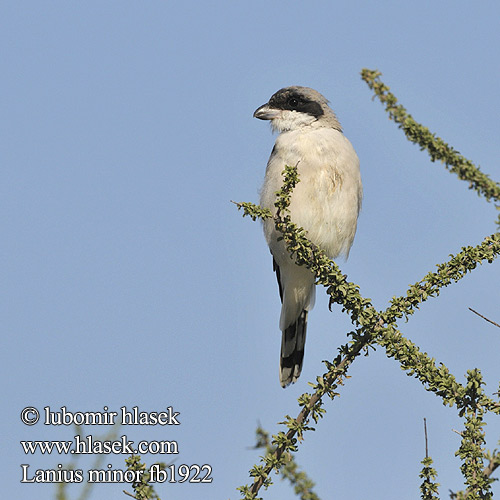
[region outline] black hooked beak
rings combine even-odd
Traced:
[[[268,103],[267,103],[257,108],[253,115],[256,118],[263,120],[271,120],[275,118],[280,115],[280,110],[270,108]]]

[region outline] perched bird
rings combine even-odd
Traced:
[[[261,191],[260,204],[275,213],[276,192],[284,185],[282,173],[286,165],[297,166],[300,181],[292,192],[289,209],[292,221],[306,230],[307,239],[324,250],[331,260],[341,256],[347,258],[355,235],[362,197],[362,187],[358,158],[349,140],[343,135],[341,127],[326,98],[310,87],[292,86],[277,91],[268,102],[257,109],[253,116],[263,120],[269,120],[273,130],[279,133],[267,165],[264,183]],[[279,326],[282,332],[280,364],[280,383],[283,388],[295,382],[300,375],[303,361],[308,312],[313,308],[315,297],[315,278],[311,271],[302,266],[298,266],[289,254],[280,233],[276,231],[273,219],[266,219],[263,224],[265,236],[273,257],[273,266],[277,277],[282,306]]]

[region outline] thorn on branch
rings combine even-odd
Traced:
[[[122,490],[124,494],[125,494],[137,500],[137,497],[134,495],[130,493],[125,490]]]
[[[428,439],[426,422],[426,418],[424,417],[424,427],[425,445],[425,458],[428,458]]]
[[[500,324],[497,323],[491,320],[479,313],[473,309],[469,307],[468,309],[472,312],[479,316],[488,322],[500,328]]]

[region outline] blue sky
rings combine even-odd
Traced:
[[[214,483],[163,485],[158,488],[161,498],[240,498],[234,488],[249,481],[247,472],[260,453],[251,449],[257,422],[274,434],[285,414],[298,414],[297,398],[323,370],[322,359],[332,359],[351,325],[338,306],[330,313],[322,290],[310,318],[305,364],[299,383],[283,391],[278,383],[279,298],[271,261],[259,224],[242,218],[230,200],[256,202],[274,138],[266,124],[252,118],[253,111],[281,87],[296,84],[314,87],[329,99],[360,158],[365,195],[356,240],[343,270],[379,308],[465,245],[474,245],[495,231],[496,210],[437,164],[432,164],[389,120],[358,75],[363,67],[376,68],[411,114],[498,180],[499,30],[500,7],[495,2],[308,2],[137,2],[124,0],[99,2],[37,1],[3,2],[0,11],[2,87],[0,217],[2,228],[2,406],[4,497],[46,500],[55,498],[54,485],[20,484],[22,462],[44,470],[68,461],[65,456],[24,456],[19,441],[40,439],[71,440],[73,427],[23,426],[18,415],[23,407],[99,411],[138,406],[145,411],[161,411],[170,406],[180,413],[181,426],[128,428],[123,431],[131,440],[177,440],[180,452],[176,464],[211,464]],[[420,461],[424,456],[423,417],[427,418],[430,451],[438,471],[441,495],[461,487],[460,462],[454,455],[459,446],[460,419],[379,350],[356,362],[338,401],[326,402],[327,416],[303,442],[296,458],[314,480],[319,497],[409,499],[418,497]],[[498,390],[500,331],[469,312],[470,306],[499,323],[500,262],[485,265],[426,304],[400,329],[426,352],[448,366],[461,382],[467,369],[481,367],[489,395]],[[95,486],[92,498],[125,498],[120,484]],[[277,479],[265,499],[293,498],[291,488]],[[500,436],[500,424],[489,418],[486,445],[494,449]],[[123,457],[114,455],[103,462],[123,467]],[[91,427],[86,432],[100,436],[110,429]]]

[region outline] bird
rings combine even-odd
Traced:
[[[324,96],[312,88],[300,86],[290,86],[281,89],[272,95],[267,103],[257,108],[253,116],[261,120],[269,120],[272,131],[278,134],[267,165],[263,184],[260,194],[260,206],[269,209],[274,216],[278,210],[275,206],[276,194],[283,184],[282,173],[286,166],[297,166],[299,181],[291,195],[289,211],[292,222],[305,230],[307,239],[323,250],[331,260],[340,256],[347,258],[356,233],[358,216],[361,208],[363,192],[358,156],[350,142],[344,135],[337,117]],[[280,233],[276,229],[273,217],[263,220],[264,235],[272,255],[282,305],[279,326],[282,333],[280,357],[280,383],[283,388],[297,381],[301,373],[304,355],[308,312],[313,308],[315,300],[315,278],[312,272],[304,266],[299,266],[290,255]]]

